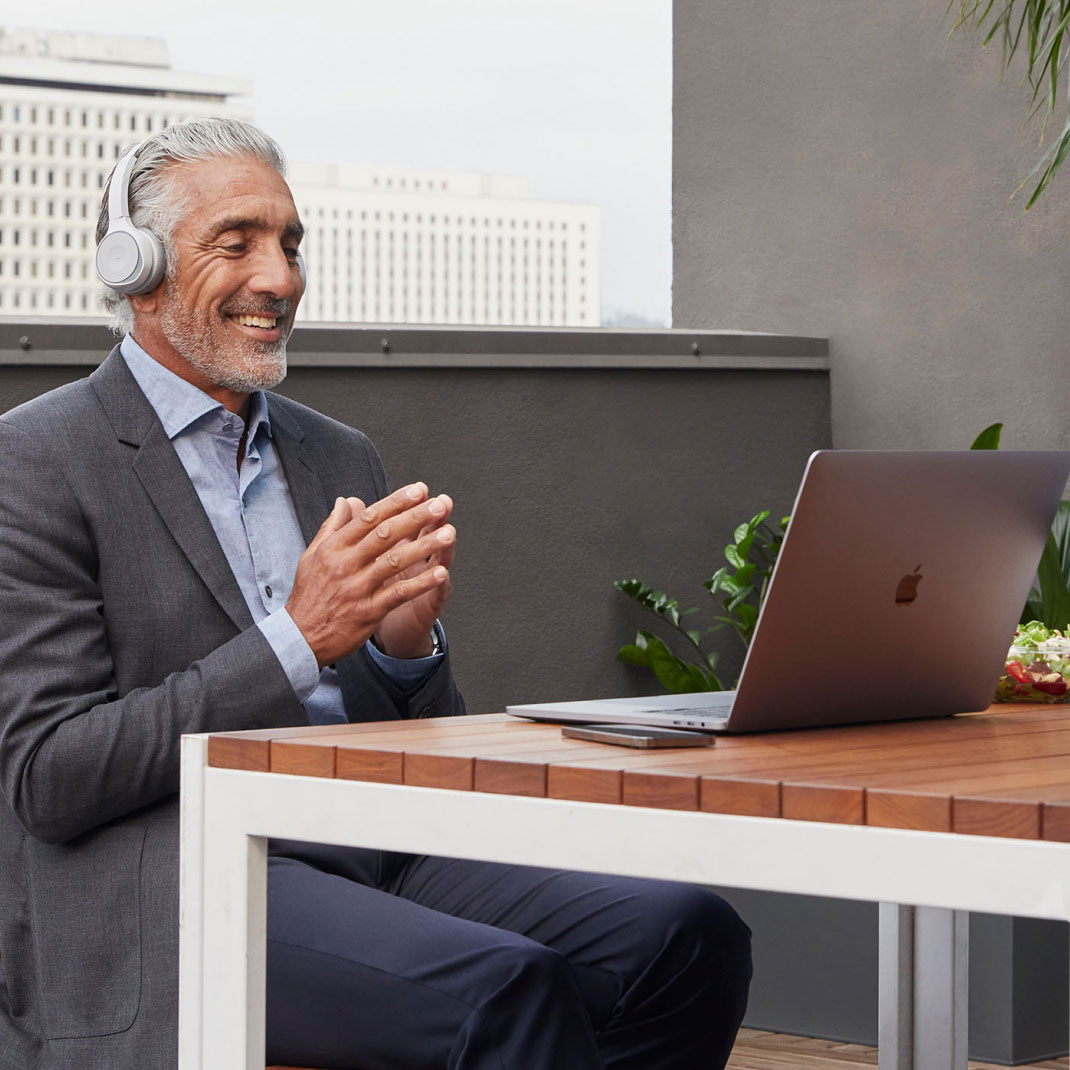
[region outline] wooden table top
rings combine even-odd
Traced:
[[[211,735],[208,765],[226,768],[671,809],[1070,842],[1070,706],[996,705],[984,712],[944,719],[723,737],[710,749],[642,750],[562,738],[559,726],[526,722],[498,714],[424,720],[304,727]]]

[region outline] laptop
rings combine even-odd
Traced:
[[[507,714],[536,721],[631,724],[738,733],[945,716],[988,707],[1070,472],[1070,451],[817,451],[809,459],[765,599],[735,691],[508,706]]]

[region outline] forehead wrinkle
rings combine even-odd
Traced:
[[[278,224],[262,216],[244,213],[239,215],[232,215],[211,223],[207,232],[214,238],[231,231],[253,231],[263,233],[275,233],[279,230]],[[284,237],[299,241],[303,235],[304,229],[300,222],[290,221],[283,226],[282,233]]]

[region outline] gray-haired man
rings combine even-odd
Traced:
[[[127,334],[95,373],[0,417],[0,588],[5,624],[0,639],[0,901],[0,1067],[160,1068],[175,1064],[178,740],[181,733],[461,713],[438,616],[448,596],[455,535],[449,498],[418,483],[389,494],[379,457],[363,435],[269,391],[285,374],[285,345],[304,286],[298,251],[302,230],[276,146],[253,126],[202,119],[165,130],[140,148],[130,180],[131,218],[160,241],[167,272],[147,288],[106,297]],[[744,1008],[750,969],[747,930],[726,904],[708,892],[681,886],[273,841],[269,866],[268,1049],[270,1060],[326,1067],[447,1067],[456,1070],[719,1066],[725,1061]],[[107,193],[97,239],[109,232]]]

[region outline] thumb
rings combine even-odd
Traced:
[[[345,525],[351,518],[351,509],[347,500],[342,497],[337,497],[333,508],[322,524],[309,546],[310,549],[316,546],[331,534]]]

